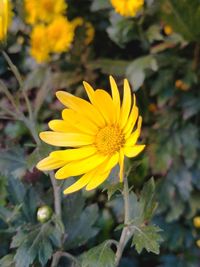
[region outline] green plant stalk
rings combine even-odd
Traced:
[[[49,174],[53,188],[54,198],[54,206],[55,214],[59,216],[61,219],[62,213],[61,201],[60,186],[58,185],[53,172],[50,172]]]
[[[131,237],[133,232],[129,226],[130,218],[130,208],[129,189],[127,177],[127,175],[124,179],[123,200],[124,198],[124,223],[125,227],[123,228],[119,242],[117,248],[115,259],[115,265],[116,267],[118,266],[124,250],[127,243]]]
[[[60,251],[58,251],[54,253],[51,265],[51,267],[57,267],[61,257],[65,257],[69,259],[73,262],[75,263],[76,267],[81,267],[80,263],[77,260],[77,259],[70,254],[66,252]]]

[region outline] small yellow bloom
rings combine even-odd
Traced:
[[[26,14],[26,19],[27,23],[32,24],[34,24],[38,22],[45,22],[49,23],[50,22],[57,17],[57,16],[62,15],[66,12],[67,6],[65,0],[39,0],[41,1],[35,0],[24,0],[24,6]]]
[[[193,223],[196,228],[200,228],[200,216],[196,216],[195,218],[194,216]]]
[[[12,14],[12,10],[10,1],[8,0],[0,0],[0,41],[4,41],[6,39],[7,35],[8,28],[11,21]]]
[[[128,17],[132,17],[136,16],[136,15],[142,8],[144,4],[144,0],[110,0],[111,2],[111,3],[115,9],[115,11],[121,15],[122,16]]]
[[[31,39],[31,44],[30,53],[35,60],[39,63],[47,62],[49,59],[49,54],[50,50],[49,43],[47,39],[47,31],[46,26],[42,24],[39,24],[34,27],[30,37]]]
[[[86,21],[81,17],[79,17],[75,18],[72,22],[72,25],[73,23],[75,30],[78,27],[84,27],[85,29],[85,39],[84,41],[85,45],[88,45],[93,41],[95,33],[95,30],[93,26],[90,22]]]
[[[110,77],[112,96],[102,89],[94,90],[87,82],[83,82],[86,91],[90,102],[86,101],[67,92],[62,91],[58,91],[56,95],[60,102],[66,106],[62,113],[62,119],[58,120],[53,120],[49,122],[49,128],[53,131],[48,131],[40,133],[40,138],[45,142],[51,145],[62,147],[71,147],[68,149],[55,151],[49,154],[49,156],[39,162],[37,165],[38,170],[46,171],[58,169],[55,175],[56,179],[66,179],[72,176],[78,176],[82,175],[76,182],[64,191],[65,195],[71,193],[86,187],[86,190],[91,190],[97,187],[106,180],[114,166],[119,164],[120,168],[119,174],[119,178],[121,182],[123,181],[124,165],[124,160],[125,156],[130,158],[135,157],[144,150],[145,145],[138,145],[137,141],[140,135],[142,120],[136,105],[135,94],[132,95],[130,87],[126,78],[124,81],[124,93],[122,102],[121,102],[118,88],[114,79]]]
[[[181,80],[176,80],[175,85],[176,88],[181,90],[183,91],[187,91],[191,88],[190,87],[188,84]]]
[[[171,35],[173,33],[173,29],[170,27],[172,26],[166,25],[164,27],[164,33],[167,35]]]
[[[56,18],[55,19],[47,28],[47,36],[45,37],[47,41],[49,44],[51,52],[60,53],[65,51],[65,52],[69,50],[74,38],[74,27],[72,23],[67,20],[68,19],[62,16],[60,16]]]

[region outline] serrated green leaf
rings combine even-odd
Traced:
[[[106,187],[107,192],[108,196],[108,200],[112,199],[111,198],[117,191],[121,191],[123,189],[123,185],[122,183],[118,183],[116,184],[111,184]]]
[[[147,225],[149,226],[144,226],[139,228],[137,227],[134,228],[134,233],[132,241],[132,245],[134,245],[138,253],[141,253],[144,248],[145,250],[146,248],[147,252],[152,252],[156,254],[159,254],[160,243],[162,240],[162,238],[160,234],[158,233],[162,230],[158,227],[153,225]]]
[[[6,176],[7,176],[11,174],[15,177],[20,177],[20,175],[24,174],[26,167],[26,165],[24,156],[24,152],[20,147],[16,147],[8,150],[1,150],[0,155],[0,167],[1,173]]]
[[[89,267],[93,266],[98,267],[114,267],[115,265],[115,255],[110,246],[107,240],[101,244],[91,249],[87,252],[81,255],[80,259],[81,261],[81,267]]]
[[[130,63],[127,68],[126,71],[127,78],[128,78],[132,86],[134,91],[136,91],[140,88],[143,83],[145,79],[146,75],[145,71],[148,69],[152,70],[153,71],[157,71],[158,69],[157,61],[156,60],[154,56],[150,55],[146,56],[144,56],[137,59]]]
[[[140,200],[142,204],[143,202],[143,216],[145,221],[149,221],[152,217],[157,206],[157,204],[155,200],[155,183],[153,178],[152,178],[146,182],[141,192],[141,196]]]

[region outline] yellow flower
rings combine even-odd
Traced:
[[[65,0],[39,0],[41,1],[35,0],[24,0],[24,5],[26,13],[26,19],[27,23],[32,24],[34,24],[38,22],[50,22],[56,17],[65,13],[67,8],[67,4],[66,4]]]
[[[45,37],[48,40],[51,51],[51,52],[60,53],[66,51],[68,51],[74,38],[74,27],[72,23],[67,20],[68,19],[62,16],[60,16],[56,18],[55,19],[47,28],[47,36]]]
[[[196,216],[195,218],[194,216],[193,223],[196,228],[200,228],[200,216]]]
[[[39,63],[45,62],[48,61],[49,57],[50,48],[49,47],[49,43],[47,39],[47,30],[44,24],[39,24],[35,26],[32,32],[30,37],[31,39],[31,44],[30,53],[35,60]]]
[[[173,29],[170,27],[172,26],[166,25],[164,27],[164,33],[167,35],[171,35],[173,33]]]
[[[111,3],[115,9],[115,11],[121,15],[122,16],[128,17],[130,16],[135,17],[138,12],[139,11],[140,11],[144,4],[144,0],[110,0],[111,2]]]
[[[128,81],[124,79],[124,94],[122,103],[121,103],[118,89],[114,79],[110,77],[111,88],[112,92],[112,97],[105,91],[101,89],[94,90],[87,82],[83,82],[86,91],[90,101],[89,102],[64,91],[58,91],[56,95],[60,102],[66,106],[62,113],[62,120],[53,120],[49,122],[49,126],[52,131],[48,131],[40,133],[40,138],[45,142],[51,145],[63,147],[70,147],[70,149],[54,151],[49,156],[42,160],[37,165],[38,169],[44,171],[58,169],[55,175],[56,179],[66,179],[72,176],[76,176],[83,175],[76,182],[65,190],[64,194],[72,193],[86,186],[86,190],[91,190],[97,187],[105,181],[109,175],[113,167],[119,163],[120,168],[119,175],[120,181],[123,182],[124,162],[124,157],[135,157],[144,149],[145,145],[137,145],[136,143],[140,134],[142,121],[142,117],[138,115],[135,96],[132,97],[131,90]]]
[[[79,17],[75,18],[72,22],[72,23],[75,29],[78,27],[84,27],[85,29],[85,39],[84,41],[85,45],[88,45],[93,41],[95,33],[95,30],[93,26],[90,22],[86,21],[81,17]]]
[[[9,0],[0,0],[0,41],[4,41],[6,39],[7,35],[8,28],[11,21],[12,13],[12,9],[11,4]]]

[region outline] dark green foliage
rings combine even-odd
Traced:
[[[121,260],[120,267],[199,267],[200,257],[196,241],[200,239],[200,231],[193,226],[193,218],[200,215],[200,102],[200,0],[146,0],[144,9],[133,18],[121,16],[115,12],[109,0],[77,1],[68,0],[67,17],[71,20],[80,16],[92,23],[95,29],[95,40],[88,46],[83,45],[83,36],[77,31],[74,42],[69,52],[53,56],[48,64],[37,65],[29,55],[30,29],[25,23],[21,1],[13,1],[16,14],[15,22],[10,29],[5,49],[21,73],[24,82],[23,88],[27,93],[30,100],[36,127],[36,134],[48,128],[47,121],[61,117],[60,111],[63,106],[58,103],[54,96],[55,90],[62,89],[86,99],[81,80],[86,80],[96,88],[104,88],[111,92],[107,76],[111,74],[115,77],[122,97],[123,78],[128,78],[137,97],[137,101],[143,120],[141,139],[147,146],[139,157],[126,161],[127,170],[132,167],[128,177],[130,191],[130,230],[132,235]],[[28,118],[29,114],[22,91],[2,55],[0,55],[0,143],[0,267],[32,267],[51,266],[56,252],[68,254],[60,258],[56,267],[102,267],[114,267],[116,246],[109,239],[118,240],[122,229],[128,225],[123,224],[124,212],[124,204],[121,194],[123,186],[118,179],[118,168],[112,172],[109,179],[96,191],[89,192],[85,191],[62,197],[62,214],[61,218],[55,214],[53,189],[48,174],[39,172],[35,167],[38,161],[55,148],[43,143],[37,146],[29,130],[21,118],[13,119],[14,108],[3,92],[2,82],[8,87],[16,102]],[[42,205],[47,205],[54,211],[52,217],[45,223],[37,222],[37,211]],[[68,186],[68,179],[63,183],[58,180],[58,185],[62,190]],[[165,25],[172,27],[172,34],[165,33]],[[18,43],[21,37],[25,41]],[[70,256],[74,255],[77,262]]]

